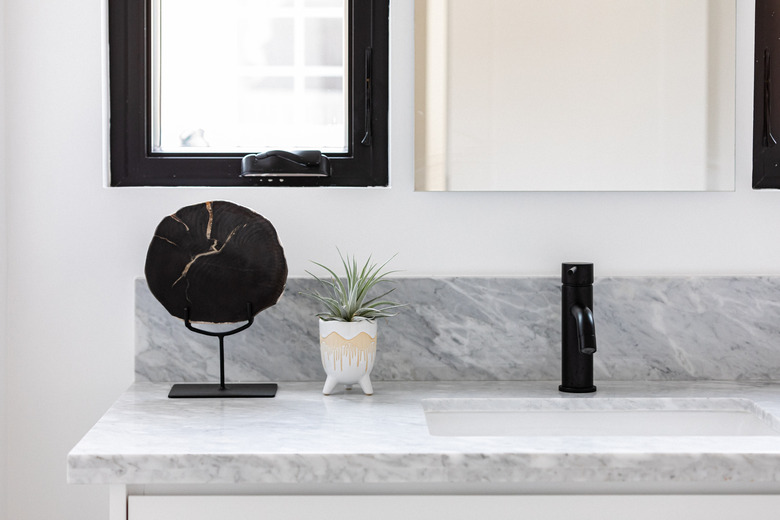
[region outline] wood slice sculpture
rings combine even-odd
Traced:
[[[225,201],[212,201],[185,207],[161,221],[149,246],[145,267],[145,275],[151,292],[173,316],[184,319],[188,310],[190,321],[204,323],[232,323],[248,320],[246,303],[250,303],[253,315],[275,304],[283,293],[287,276],[287,266],[283,250],[273,226],[267,219],[247,208]]]

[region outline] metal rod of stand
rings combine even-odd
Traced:
[[[235,329],[223,332],[215,332],[204,330],[194,327],[190,321],[190,307],[185,307],[185,326],[190,330],[197,333],[219,338],[220,384],[174,384],[169,393],[169,398],[195,397],[200,398],[247,397],[274,397],[277,393],[277,383],[235,383],[227,386],[225,380],[225,368],[224,337],[246,330],[255,321],[251,303],[247,302],[246,306],[247,318],[247,323]]]
[[[219,342],[220,364],[220,390],[226,390],[225,381],[225,373],[224,350],[224,335],[219,335]]]
[[[247,323],[233,330],[222,332],[215,332],[202,330],[194,327],[190,321],[190,307],[185,307],[185,326],[191,331],[213,337],[218,337],[219,342],[220,376],[219,390],[226,390],[225,377],[224,346],[224,340],[225,336],[232,335],[242,331],[251,326],[254,320],[254,316],[252,312],[252,305],[248,301],[246,305],[247,319]]]

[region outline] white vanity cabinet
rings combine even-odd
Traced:
[[[109,520],[263,520],[306,520],[322,518],[358,518],[367,517],[373,520],[429,520],[433,519],[466,520],[485,518],[492,520],[559,520],[563,518],[576,518],[580,520],[706,520],[733,519],[756,520],[777,520],[780,509],[780,497],[756,495],[750,496],[682,496],[678,495],[564,496],[549,495],[543,496],[419,496],[398,495],[394,496],[129,496],[127,515]]]
[[[379,382],[372,397],[350,392],[323,397],[319,383],[284,383],[274,399],[167,399],[170,384],[135,383],[68,454],[68,481],[75,485],[108,485],[110,490],[110,520],[303,519],[319,518],[424,519],[596,519],[711,520],[739,518],[751,520],[780,519],[780,436],[694,436],[448,437],[429,434],[421,401],[445,398],[509,398],[580,399],[559,395],[553,382],[475,382],[471,383]],[[736,398],[753,402],[780,427],[780,385],[764,383],[601,382],[597,394],[585,398]]]

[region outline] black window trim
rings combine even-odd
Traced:
[[[778,22],[773,15],[778,2],[771,0],[756,0],[755,7],[754,61],[753,165],[752,180],[752,189],[780,189],[780,148],[776,140],[778,128],[772,129],[773,120],[777,124],[778,84],[778,77],[772,78],[773,73],[777,75],[777,65],[779,57],[780,45],[777,40]]]
[[[348,97],[350,126],[348,152],[341,154],[326,153],[333,173],[327,177],[240,177],[242,154],[221,153],[205,154],[152,153],[150,149],[151,93],[150,77],[151,53],[149,46],[151,0],[108,0],[110,111],[109,133],[110,149],[110,186],[388,186],[389,0],[348,0],[350,30],[348,64],[351,75]],[[370,139],[366,139],[366,126],[370,120]]]

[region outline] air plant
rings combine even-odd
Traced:
[[[340,278],[334,270],[320,263],[311,262],[329,272],[330,278],[321,278],[308,271],[305,271],[319,282],[325,294],[315,291],[301,293],[323,304],[326,310],[317,314],[320,319],[327,321],[339,321],[348,322],[370,320],[395,316],[396,312],[390,312],[406,305],[383,299],[395,289],[391,289],[368,300],[368,293],[379,284],[388,281],[385,277],[397,271],[384,272],[383,270],[392,258],[381,265],[371,262],[370,256],[361,269],[354,255],[345,257],[338,251],[346,274],[345,278]]]

